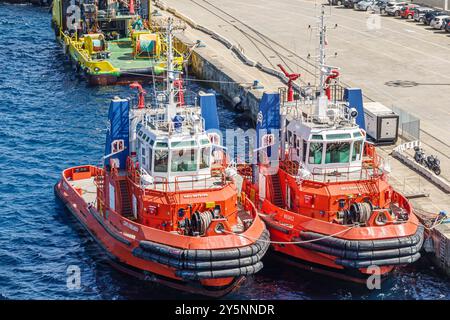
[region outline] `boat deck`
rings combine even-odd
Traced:
[[[87,203],[95,204],[97,195],[97,187],[94,181],[94,177],[90,178],[73,181],[69,180],[69,182],[74,188],[81,189],[82,199]],[[178,183],[178,187],[177,191],[203,189],[205,189],[205,182],[206,184],[206,189],[210,188],[214,188],[223,184],[220,177],[213,177],[209,179],[205,179],[197,181],[190,181],[182,182]],[[238,203],[238,212],[239,222],[233,226],[233,232],[240,233],[245,231],[247,222],[254,219],[251,215],[242,205],[243,204]],[[156,190],[163,191],[162,184],[155,184],[153,189]],[[174,188],[176,184],[172,183],[168,185],[172,188]],[[171,189],[170,191],[174,191],[176,189]],[[133,218],[127,217],[129,219]]]
[[[74,181],[69,181],[72,186],[76,188],[78,188],[82,190],[82,197],[86,202],[87,203],[95,203],[97,194],[97,186],[96,186],[94,181],[94,177],[93,177],[86,179],[82,179]]]
[[[154,66],[154,61],[150,59],[146,58],[141,58],[135,59],[132,54],[133,52],[131,38],[124,38],[116,41],[108,41],[108,51],[111,53],[109,58],[105,60],[110,62],[114,67],[123,70],[147,68]]]

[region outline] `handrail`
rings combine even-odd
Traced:
[[[81,56],[83,56],[84,59],[88,61],[92,61],[92,59],[90,55],[86,49],[83,49],[79,42],[77,41],[73,38],[66,34],[60,29],[60,35],[64,40],[64,42],[68,45],[70,45],[77,49],[77,50]]]
[[[296,100],[287,102],[283,102],[281,106],[281,112],[286,115],[288,114],[292,115],[296,119],[301,119],[305,122],[309,123],[318,122],[329,122],[331,118],[327,115],[323,116],[316,115],[314,110],[315,110],[317,101],[315,97],[312,99],[308,99]],[[353,119],[346,117],[346,110],[348,106],[347,102],[343,101],[335,101],[330,101],[327,107],[327,111],[331,110],[335,111],[334,115],[335,121],[347,121],[348,123],[352,123]]]
[[[163,192],[168,192],[168,182],[166,178],[162,177],[152,177],[154,180],[151,186],[149,185],[144,186],[142,183],[142,175],[140,170],[144,170],[145,173],[150,176],[143,168],[136,168],[136,167],[133,161],[130,157],[127,157],[127,175],[133,184],[141,189],[145,195],[146,190],[151,190]]]
[[[340,170],[341,176],[346,173],[348,178],[347,181],[350,181],[349,173],[360,172],[360,180],[364,179],[367,180],[378,177],[378,169],[382,168],[385,162],[384,158],[377,154],[376,149],[374,145],[366,142],[364,145],[362,166],[358,165],[348,165],[336,166],[332,168],[314,168],[312,172],[313,181],[318,182],[321,181],[316,179],[316,176],[323,175],[323,183],[326,177],[335,176],[337,182],[339,176],[335,174]],[[285,153],[285,160],[280,160],[280,168],[287,172],[289,175],[299,175],[297,170],[300,166],[300,163],[298,167],[292,159],[290,151]],[[372,173],[368,172],[372,168]],[[344,172],[341,171],[345,168]],[[350,170],[356,168],[356,170]]]
[[[311,174],[312,178],[311,180],[315,182],[330,182],[327,178],[331,177],[335,177],[335,182],[339,182],[343,181],[342,177],[346,175],[347,177],[346,181],[350,181],[350,174],[359,172],[359,180],[370,180],[375,177],[377,177],[377,167],[370,168],[362,166],[342,165],[344,166],[337,166],[330,168],[313,168]],[[298,176],[298,169],[300,168],[300,164],[298,165],[293,161],[289,159],[284,160],[280,161],[280,169],[284,170],[287,173],[294,176]],[[372,174],[368,171],[372,169]],[[319,179],[321,175],[323,178]]]
[[[193,190],[197,190],[200,188],[195,188],[194,185],[195,182],[204,181],[204,189],[212,190],[216,189],[220,189],[227,184],[226,183],[226,182],[224,174],[222,172],[220,183],[221,184],[216,187],[211,188],[207,188],[207,182],[209,181],[213,182],[217,182],[217,179],[209,174],[200,174],[190,175],[176,176],[175,179],[175,192],[182,191],[181,187],[180,189],[180,184],[187,183],[191,182],[191,189]],[[191,178],[193,179],[183,181],[179,181],[182,179],[186,179],[187,178]],[[206,178],[202,179],[195,179],[201,177],[203,176]]]
[[[330,182],[329,180],[327,181],[326,180],[327,177],[335,177],[335,182],[340,182],[339,180],[344,174],[348,178],[344,181],[350,181],[350,174],[359,172],[359,180],[370,180],[371,176],[368,171],[368,169],[360,166],[353,166],[339,166],[331,168],[314,168],[312,172],[313,181],[321,182]],[[315,178],[318,176],[323,176],[323,180],[321,181]],[[360,170],[351,171],[351,169],[356,167]],[[342,172],[342,169],[346,169],[346,171]]]
[[[148,128],[161,130],[166,131],[170,134],[178,131],[175,127],[175,122],[164,119],[158,119],[161,115],[165,115],[165,107],[161,107],[157,104],[150,108],[148,108],[148,111],[154,111],[154,114],[144,113],[138,115],[138,121]],[[177,108],[177,114],[180,114],[183,118],[183,120],[176,122],[180,124],[182,129],[188,127],[193,128],[197,128],[196,132],[201,133],[205,132],[205,122],[204,118],[199,115],[196,110],[191,110],[199,107],[196,106],[184,106],[181,108]],[[163,102],[158,104],[165,104]]]
[[[127,157],[127,175],[130,181],[143,190],[144,194],[146,190],[152,190],[162,192],[172,192],[183,191],[179,184],[186,183],[191,183],[191,188],[194,189],[199,190],[199,188],[194,188],[194,183],[200,181],[204,180],[204,189],[220,189],[226,185],[226,180],[224,171],[220,168],[220,173],[221,177],[220,181],[220,185],[214,188],[207,188],[207,182],[209,181],[214,182],[218,181],[217,177],[213,176],[210,174],[196,174],[176,176],[174,182],[170,182],[167,178],[163,177],[154,177],[149,174],[144,168],[137,168],[131,157]],[[154,179],[153,184],[145,185],[142,184],[142,176],[146,174]],[[175,190],[171,191],[170,187],[173,183],[174,189]],[[180,181],[187,178],[191,178],[184,181]],[[204,177],[204,179],[197,179],[200,177]]]
[[[241,197],[241,204],[243,205],[244,209],[250,212],[252,217],[252,218],[256,218],[258,215],[258,211],[253,201],[247,197],[249,196],[244,193],[243,194]]]

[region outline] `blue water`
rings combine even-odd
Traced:
[[[54,41],[54,35],[50,27],[50,16],[46,9],[29,6],[0,5],[0,135],[0,240],[0,299],[148,299],[190,297],[188,295],[165,289],[150,283],[142,283],[111,268],[99,248],[75,222],[55,199],[52,189],[64,167],[82,164],[99,164],[103,150],[108,102],[115,95],[127,96],[131,93],[127,87],[92,88],[74,74],[64,60],[62,51]],[[450,282],[436,273],[425,260],[415,265],[398,271],[382,285],[382,290],[370,291],[359,286],[334,281],[290,268],[266,258],[264,271],[246,281],[237,293],[230,294],[229,298],[242,299],[450,299]],[[221,103],[220,118],[223,125],[248,127],[250,123]],[[66,285],[66,270],[69,265],[78,265],[81,270],[81,289],[69,290]]]

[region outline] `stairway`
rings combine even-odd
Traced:
[[[280,180],[278,175],[271,175],[270,177],[271,180],[272,202],[278,207],[284,208],[284,202],[282,197]]]
[[[130,219],[134,219],[133,212],[132,214],[131,198],[128,191],[127,184],[126,180],[119,180],[120,193],[121,197],[121,215],[125,217]]]

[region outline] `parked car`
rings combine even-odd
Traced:
[[[400,16],[401,10],[401,8],[407,4],[406,2],[395,2],[393,3],[389,3],[386,7],[385,11],[388,15],[392,16],[396,16],[396,17]]]
[[[446,15],[444,14],[446,13],[440,10],[433,10],[435,11],[431,11],[425,14],[424,19],[424,24],[429,25],[432,19],[433,19],[438,16],[442,15]]]
[[[344,0],[328,0],[329,5],[337,5],[339,6],[343,4],[344,2]]]
[[[357,3],[363,0],[344,0],[344,7],[349,8],[354,8]]]
[[[343,6],[346,8],[350,8],[353,7],[353,2],[350,0],[344,0]]]
[[[450,21],[448,23],[447,21],[447,25],[446,23],[443,28],[446,32],[450,32]]]
[[[381,14],[385,13],[385,9],[389,2],[391,1],[385,0],[379,0],[378,2],[377,0],[374,10],[380,13]]]
[[[430,23],[430,27],[431,27],[435,29],[441,29],[444,21],[444,19],[450,17],[447,15],[441,15],[433,18]]]
[[[374,9],[376,3],[375,0],[363,0],[359,2],[355,5],[355,10],[368,11],[369,9],[372,10]]]
[[[439,29],[444,30],[445,30],[445,28],[448,24],[450,21],[450,16],[446,18],[443,18],[443,20],[441,24],[441,28]]]
[[[436,10],[435,9],[426,7],[418,7],[420,8],[416,8],[413,17],[414,21],[417,22],[423,23],[424,22],[424,18],[426,13],[432,11]]]
[[[403,19],[412,19],[414,14],[414,11],[415,9],[421,7],[415,4],[408,4],[401,9],[400,16]]]

